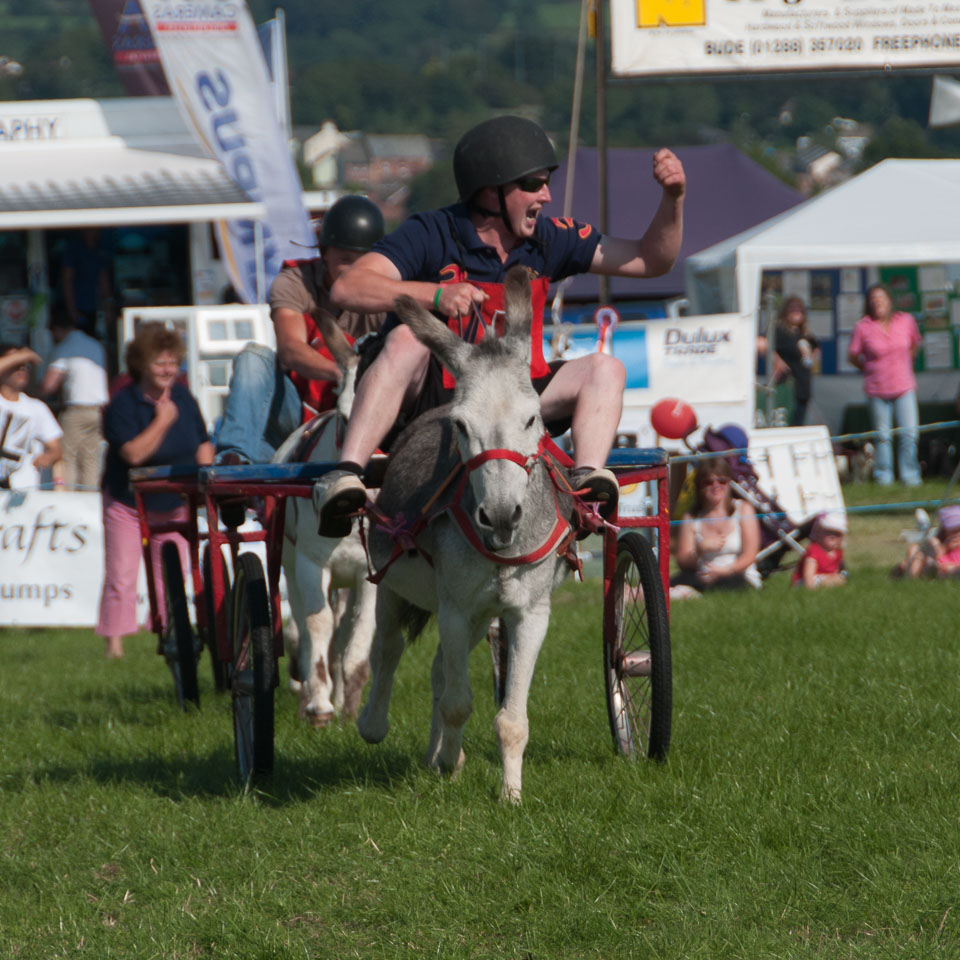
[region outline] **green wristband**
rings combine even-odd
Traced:
[[[439,304],[442,292],[442,286],[438,286],[435,295],[433,299],[433,309],[435,310],[439,309]]]

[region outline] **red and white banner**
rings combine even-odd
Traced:
[[[767,0],[610,0],[612,71],[617,76],[711,74],[867,69],[930,68],[960,63],[960,4],[938,0],[913,0],[903,3],[890,0]]]
[[[268,286],[286,258],[303,258],[303,247],[315,242],[302,201],[302,191],[296,168],[279,124],[268,72],[254,23],[243,0],[197,4],[158,0],[144,0],[143,9],[170,86],[185,118],[211,157],[220,160],[234,181],[254,200],[264,202],[267,212],[259,244],[254,222],[242,220],[218,224],[222,255],[235,290],[246,303],[263,301]]]

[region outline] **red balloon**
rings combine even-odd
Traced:
[[[661,436],[671,439],[680,439],[684,438],[697,428],[697,417],[692,407],[684,401],[676,398],[666,398],[656,403],[651,410],[650,420],[655,431]]]

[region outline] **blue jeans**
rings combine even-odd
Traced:
[[[269,462],[278,447],[300,424],[302,407],[300,398],[292,382],[281,370],[274,351],[258,343],[248,343],[234,359],[229,392],[216,442],[217,456],[234,451],[253,463]]]
[[[915,390],[910,390],[895,398],[868,397],[874,426],[877,432],[875,478],[878,483],[887,484],[892,483],[894,478],[891,438],[891,426],[894,419],[899,430],[898,450],[900,480],[910,486],[921,484],[921,476],[917,453],[919,414]]]

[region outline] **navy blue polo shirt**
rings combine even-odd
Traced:
[[[120,448],[144,431],[154,419],[155,405],[144,393],[139,384],[132,383],[116,393],[104,410],[103,417],[104,436],[108,444],[102,487],[116,499],[132,507],[135,501],[129,482],[130,465],[119,455]],[[140,466],[168,466],[194,464],[197,448],[209,439],[197,402],[186,386],[176,381],[171,390],[171,398],[178,408],[179,418],[169,429],[155,454]],[[165,511],[175,509],[183,502],[178,494],[150,494],[144,499],[149,510]]]
[[[508,270],[518,264],[530,268],[534,277],[547,277],[551,282],[588,271],[600,239],[600,233],[592,226],[569,218],[538,217],[533,237],[524,240],[510,251],[506,261],[502,262],[494,249],[480,240],[465,204],[456,204],[448,207],[411,215],[401,226],[378,242],[372,249],[389,259],[397,268],[403,280],[445,282],[460,279],[502,283]],[[397,319],[391,314],[384,326],[384,332],[397,324]]]

